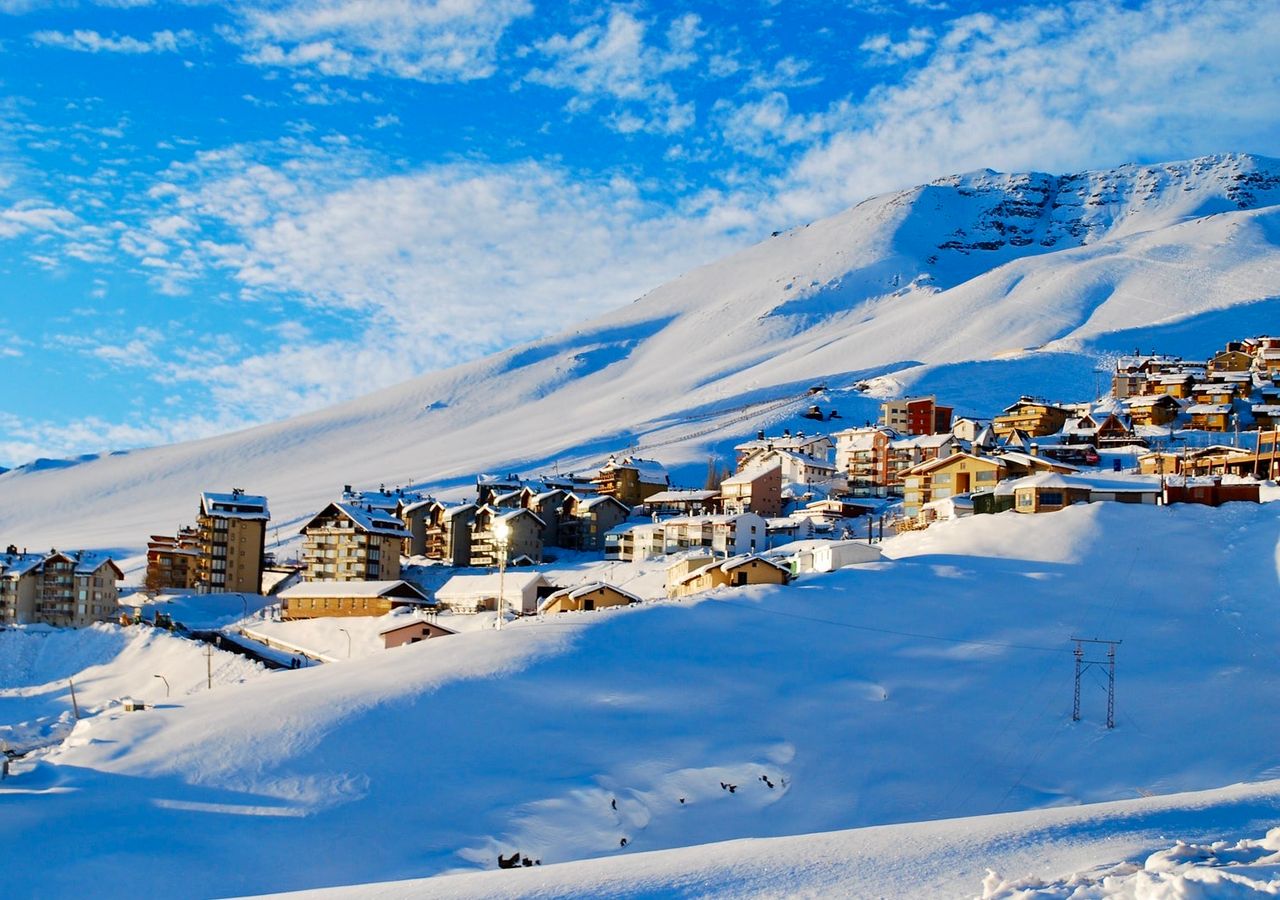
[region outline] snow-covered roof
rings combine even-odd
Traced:
[[[1187,412],[1193,415],[1199,414],[1204,415],[1218,415],[1230,413],[1232,410],[1232,406],[1228,404],[1196,404],[1187,408]]]
[[[758,554],[743,554],[723,560],[714,560],[702,566],[691,571],[680,579],[681,584],[690,581],[714,569],[718,569],[725,574],[754,561],[759,561],[788,574],[792,571],[789,566]]]
[[[497,597],[500,585],[505,596],[524,593],[528,589],[549,583],[544,575],[538,572],[526,572],[507,570],[505,574],[465,575],[455,575],[442,585],[435,593],[437,601],[446,602],[458,598]]]
[[[637,470],[639,482],[645,484],[669,484],[669,475],[667,469],[659,461],[635,457],[627,457],[619,461],[612,458],[601,468],[601,472],[624,468]]]
[[[374,510],[351,503],[331,503],[302,526],[303,533],[315,526],[318,521],[334,512],[346,518],[361,531],[365,533],[382,535],[386,538],[410,538],[410,532],[398,518],[382,510]]]
[[[1046,472],[1004,482],[999,485],[996,492],[1002,494],[1008,494],[1020,489],[1083,489],[1100,492],[1149,493],[1161,491],[1161,483],[1159,477],[1149,476],[1138,476],[1066,475],[1054,472]]]
[[[63,552],[75,562],[75,573],[83,575],[93,574],[105,565],[109,565],[116,570],[118,577],[122,578],[123,574],[112,557],[105,553],[90,551],[81,551]]]
[[[1165,394],[1155,394],[1151,395],[1141,395],[1125,398],[1124,403],[1130,407],[1139,407],[1152,406],[1160,404],[1172,404],[1177,405],[1177,399]]]
[[[393,625],[378,632],[379,637],[407,628],[416,626],[427,625],[445,632],[449,634],[457,634],[458,632],[453,629],[440,625],[434,620],[414,616],[412,617],[398,620],[398,624]]]
[[[890,447],[894,449],[937,449],[955,441],[955,437],[949,432],[933,434],[918,435],[896,439],[891,442]]]
[[[624,510],[628,508],[624,503],[611,495],[597,495],[584,498],[578,498],[578,504],[583,509],[589,511],[602,504],[612,503],[622,507]]]
[[[441,514],[442,518],[447,520],[467,511],[474,511],[476,508],[475,504],[468,503],[445,507]]]
[[[722,487],[726,485],[746,485],[781,468],[779,463],[765,466],[750,467],[736,474],[724,479],[721,483]]]
[[[1256,416],[1262,415],[1267,416],[1275,416],[1280,415],[1280,405],[1270,404],[1256,404],[1251,407],[1252,414]]]
[[[658,492],[649,496],[644,500],[645,504],[677,503],[692,502],[704,502],[719,496],[719,490],[670,490]]]
[[[202,492],[200,502],[200,508],[205,515],[222,518],[249,520],[268,520],[270,516],[266,497],[235,492],[225,493]]]
[[[13,578],[21,577],[38,568],[47,559],[47,554],[37,553],[25,553],[9,554],[0,555],[0,577]]]
[[[600,581],[593,581],[578,586],[560,589],[546,596],[539,604],[539,611],[545,610],[548,606],[560,599],[565,598],[576,600],[586,595],[605,588],[610,589],[626,597],[629,602],[636,603],[642,602],[642,598],[617,586]]]
[[[403,580],[362,581],[313,580],[298,583],[279,592],[278,596],[284,599],[323,598],[370,598],[391,597],[419,603],[430,603],[425,594],[415,586]]]
[[[1003,451],[999,453],[1000,458],[1018,463],[1029,468],[1049,468],[1066,469],[1073,472],[1078,471],[1077,467],[1053,459],[1017,451]]]

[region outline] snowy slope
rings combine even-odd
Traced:
[[[447,493],[464,491],[477,471],[564,471],[598,464],[607,453],[638,443],[699,481],[707,450],[722,453],[739,437],[767,424],[798,423],[808,386],[824,381],[830,390],[815,401],[856,423],[873,415],[874,401],[850,390],[856,382],[880,375],[879,389],[942,392],[965,412],[989,413],[1025,390],[1081,398],[1094,388],[1096,355],[1155,342],[1173,352],[1203,355],[1223,340],[1272,327],[1280,278],[1280,161],[1232,154],[1185,162],[1062,176],[972,173],[871,200],[823,221],[791,231],[657,288],[631,305],[556,336],[320,412],[210,440],[107,456],[66,466],[18,469],[0,476],[0,537],[23,546],[82,546],[137,553],[149,534],[191,519],[199,490],[237,486],[269,495],[282,539],[345,484],[411,483]]]
[[[491,871],[306,892],[288,896],[385,900],[428,896],[441,900],[472,898],[647,898],[687,896],[736,898],[811,897],[981,898],[985,900],[1080,900],[1111,897],[1148,900],[1206,896],[1273,897],[1280,883],[1280,828],[1257,841],[1280,815],[1280,782],[1273,782],[1146,799],[964,819],[876,827],[794,837],[753,839],[511,871]]]
[[[753,837],[771,837],[1166,794],[1276,777],[1280,770],[1280,679],[1274,661],[1280,622],[1274,614],[1280,515],[1274,504],[1160,508],[1099,504],[1036,517],[1008,513],[949,523],[885,542],[887,561],[774,588],[746,589],[692,603],[661,602],[606,614],[572,614],[438,640],[310,669],[286,671],[176,699],[169,708],[84,720],[68,742],[0,789],[0,840],[11,852],[5,879],[15,894],[62,895],[92,880],[103,895],[182,894],[194,880],[208,896],[405,879],[494,864],[497,854],[520,850],[548,864]],[[1070,722],[1072,668],[1069,635],[1120,637],[1117,729],[1103,728],[1104,696],[1095,671],[1086,679],[1082,722]],[[76,856],[51,870],[40,854],[50,831],[71,843],[109,838],[117,853]],[[1185,817],[1172,837],[1200,838]]]

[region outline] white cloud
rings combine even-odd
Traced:
[[[188,30],[175,31],[167,30],[154,32],[148,40],[129,36],[103,35],[94,30],[77,29],[70,32],[46,30],[33,33],[30,40],[37,45],[53,47],[81,52],[97,53],[102,52],[133,54],[176,52],[181,48],[196,43],[195,34]]]
[[[12,238],[34,232],[55,233],[63,234],[78,223],[78,217],[68,210],[53,206],[41,201],[21,201],[7,208],[0,208],[0,238]]]
[[[505,165],[470,163],[429,166],[403,175],[378,175],[378,163],[349,146],[288,145],[246,146],[199,154],[192,163],[172,167],[150,193],[165,210],[126,231],[121,244],[163,289],[189,290],[195,280],[223,273],[240,285],[241,299],[274,316],[305,320],[312,330],[285,329],[287,344],[269,352],[234,346],[156,369],[155,378],[197,382],[210,392],[213,408],[238,410],[245,423],[274,417],[283,408],[305,411],[350,398],[353,389],[364,392],[545,334],[632,299],[660,282],[737,246],[740,239],[730,234],[744,222],[696,208],[676,211],[650,202],[625,178],[582,180],[561,167],[532,162]],[[347,322],[341,338],[321,325]],[[357,369],[362,373],[358,385],[342,373]],[[285,147],[285,157],[259,163]],[[126,359],[145,359],[125,346]]]
[[[379,74],[428,82],[466,81],[490,76],[495,69],[498,42],[513,21],[533,12],[531,0],[363,0],[357,3],[340,0],[284,0],[236,5],[239,27],[226,33],[244,47],[245,60],[259,65],[288,68],[321,75],[361,78]]]
[[[932,29],[927,27],[911,27],[904,39],[895,41],[886,33],[869,36],[862,42],[859,49],[866,51],[876,63],[886,64],[914,59],[922,55],[928,51],[935,35]]]
[[[530,70],[525,77],[528,82],[574,92],[567,108],[571,113],[584,113],[604,98],[622,105],[606,119],[615,130],[624,133],[644,131],[671,135],[689,128],[695,121],[694,103],[680,100],[668,76],[690,68],[699,60],[695,47],[702,34],[699,17],[689,12],[669,22],[665,35],[665,48],[647,42],[648,25],[626,9],[614,7],[603,24],[592,23],[571,36],[557,34],[536,44],[531,50],[550,64]]]
[[[1069,171],[1090,165],[1169,158],[1252,148],[1241,143],[1267,133],[1280,115],[1280,67],[1268,36],[1280,32],[1280,6],[1259,0],[1222,0],[1211,5],[1187,0],[1154,0],[1134,9],[1112,0],[1089,0],[1058,9],[1030,8],[1006,20],[980,14],[954,20],[940,33],[935,51],[897,84],[882,87],[842,108],[834,107],[825,128],[829,135],[804,153],[774,185],[780,219],[806,221],[876,193],[929,180],[940,174],[989,166],[1011,170]]]

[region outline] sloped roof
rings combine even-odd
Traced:
[[[270,516],[266,496],[226,493],[202,492],[200,500],[201,511],[206,515],[232,519],[251,520],[268,520]]]
[[[396,516],[378,509],[370,509],[352,504],[336,502],[331,502],[320,512],[313,517],[300,531],[304,533],[313,527],[321,519],[335,513],[351,521],[356,528],[365,533],[398,538],[409,538],[411,534]]]
[[[539,605],[540,611],[559,599],[566,597],[575,600],[588,594],[604,588],[610,589],[626,597],[629,602],[636,603],[642,602],[642,598],[617,586],[600,581],[593,581],[578,586],[560,589],[544,598]]]
[[[504,575],[495,574],[475,575],[455,575],[437,590],[435,596],[438,601],[445,602],[453,598],[496,597],[501,583],[503,594],[507,596],[522,594],[528,589],[549,583],[544,575],[538,572],[524,572],[507,570]]]
[[[284,599],[322,598],[326,599],[339,598],[388,598],[401,599],[417,603],[427,604],[431,602],[422,591],[404,580],[365,581],[311,580],[298,583],[279,592],[278,596]]]

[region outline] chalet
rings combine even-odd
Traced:
[[[669,488],[670,480],[666,469],[658,462],[637,457],[624,457],[621,461],[611,456],[592,481],[597,493],[615,497],[629,508],[637,506],[650,495]]]
[[[1253,364],[1253,356],[1241,348],[1241,344],[1233,343],[1226,349],[1215,354],[1208,362],[1208,370],[1212,372],[1248,372]]]
[[[312,518],[299,532],[304,536],[303,553],[306,579],[320,581],[396,581],[400,575],[400,552],[405,541],[413,537],[393,511],[334,501]]]
[[[949,456],[956,448],[957,441],[949,432],[894,439],[889,443],[887,467],[888,473],[887,482],[889,494],[902,494],[903,484],[903,473],[914,466],[933,460]]]
[[[935,396],[929,396],[886,401],[881,404],[879,425],[907,435],[928,435],[950,432],[953,407],[937,405]]]
[[[989,426],[990,422],[970,417],[960,417],[954,421],[951,432],[958,440],[970,443],[975,442],[980,434]]]
[[[674,598],[682,597],[721,587],[738,587],[756,584],[786,584],[790,577],[790,570],[787,565],[756,555],[744,555],[721,561],[713,560],[673,580],[668,579],[668,596]]]
[[[643,501],[642,506],[647,515],[668,516],[718,512],[720,495],[718,490],[669,490],[654,494]]]
[[[996,488],[997,493],[1013,494],[1015,511],[1022,513],[1039,513],[1056,511],[1078,503],[1111,502],[1154,504],[1159,502],[1161,487],[1159,480],[1139,477],[1121,478],[1082,477],[1052,473],[1041,473],[1001,484]]]
[[[783,484],[813,485],[829,486],[835,475],[835,466],[826,460],[810,456],[791,450],[774,447],[774,448],[756,450],[745,456],[738,469],[739,474],[754,469],[766,469],[777,465],[781,470],[781,480]]]
[[[1233,463],[1254,459],[1254,454],[1245,449],[1224,445],[1212,445],[1200,448],[1184,448],[1177,452],[1169,450],[1149,452],[1138,457],[1139,473],[1146,475],[1221,475],[1234,470]]]
[[[574,611],[586,611],[632,604],[641,602],[641,598],[618,587],[597,581],[571,588],[564,588],[548,595],[544,598],[538,608],[538,613],[551,614]]]
[[[409,621],[394,625],[380,632],[379,636],[383,638],[385,650],[430,639],[458,634],[457,632],[426,619],[415,618]]]
[[[1052,434],[1060,431],[1068,416],[1068,411],[1060,406],[1048,403],[1042,399],[1024,396],[1015,403],[1004,410],[1002,414],[994,418],[992,424],[993,429],[998,436],[1004,436],[1015,430],[1021,430],[1034,437]]]
[[[888,495],[889,473],[889,444],[899,436],[891,429],[875,426],[842,430],[832,435],[836,440],[836,468],[846,474],[849,489],[854,496],[871,497],[883,497]]]
[[[1181,411],[1181,406],[1173,397],[1163,394],[1132,397],[1125,401],[1130,419],[1134,426],[1162,426],[1174,421]]]
[[[525,508],[505,509],[486,505],[476,509],[470,528],[470,554],[469,565],[473,567],[497,567],[501,555],[510,564],[541,562],[543,549],[542,536],[546,524],[538,515]],[[506,532],[505,540],[500,536],[504,528]]]
[[[767,517],[775,517],[781,514],[782,504],[781,490],[782,486],[782,467],[776,463],[770,466],[745,470],[722,481],[720,487],[723,509],[728,514],[751,512]]]
[[[522,571],[509,571],[503,574],[475,575],[455,575],[436,591],[435,600],[442,607],[457,613],[474,613],[495,608],[497,599],[501,594],[504,601],[504,610],[526,615],[537,613],[540,596],[549,593],[550,583],[541,573]]]
[[[1194,385],[1192,391],[1192,398],[1196,404],[1205,405],[1229,405],[1237,396],[1237,387],[1235,383],[1213,382],[1202,382]]]
[[[37,601],[41,594],[41,567],[46,554],[21,552],[11,544],[4,554],[0,556],[0,623],[23,624],[39,621],[36,616]]]
[[[807,435],[802,431],[793,435],[789,430],[785,430],[781,436],[771,437],[760,431],[754,440],[746,441],[735,446],[735,467],[738,471],[748,466],[748,459],[759,451],[776,449],[790,452],[822,462],[829,462],[835,445],[832,437],[820,434]]]
[[[289,620],[328,617],[382,616],[394,609],[409,607],[423,609],[432,605],[424,593],[413,585],[401,580],[362,581],[317,580],[301,582],[279,592],[282,619]]]
[[[1233,407],[1229,404],[1194,404],[1186,409],[1190,417],[1189,428],[1196,430],[1223,432],[1230,430],[1234,416]]]
[[[608,495],[586,495],[568,494],[561,505],[559,516],[558,546],[581,551],[599,551],[604,549],[605,535],[611,530],[627,520],[631,510],[617,499]]]
[[[1189,481],[1182,479],[1165,483],[1163,500],[1164,504],[1187,503],[1202,504],[1216,507],[1228,502],[1245,502],[1256,503],[1260,502],[1260,485],[1256,482],[1224,483],[1220,476],[1206,479],[1196,479]]]
[[[1274,429],[1280,427],[1280,402],[1271,404],[1255,404],[1250,407],[1253,420],[1257,427],[1263,429]]]
[[[425,546],[424,553],[428,558],[438,560],[455,567],[469,566],[471,554],[471,530],[477,509],[476,504],[447,505],[438,501],[432,501],[427,508],[425,519]]]
[[[1196,378],[1193,373],[1180,371],[1167,373],[1154,377],[1150,380],[1148,388],[1152,394],[1165,395],[1176,398],[1185,399],[1190,398]]]
[[[1019,477],[1040,472],[1075,473],[1075,467],[1044,457],[1016,452],[1005,452],[994,456],[960,453],[921,464],[904,473],[904,494],[903,515],[911,520],[918,516],[924,504],[934,501],[987,488],[994,488],[997,483],[1008,477]]]

